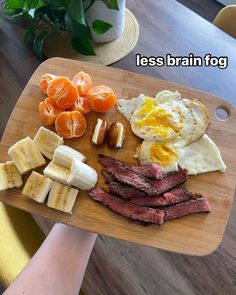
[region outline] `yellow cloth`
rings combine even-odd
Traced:
[[[38,249],[45,238],[45,236],[31,215],[27,213],[22,211],[6,205],[0,202],[0,283],[6,287],[12,282],[21,271]]]

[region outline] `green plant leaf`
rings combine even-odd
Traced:
[[[74,49],[78,52],[84,55],[88,55],[91,56],[96,55],[96,54],[89,40],[84,39],[84,40],[77,38],[79,37],[75,37],[71,39],[71,44]]]
[[[81,24],[86,25],[87,25],[86,22],[82,0],[70,0],[70,1],[68,5],[68,9],[71,16],[75,21]]]
[[[66,29],[72,33],[74,37],[78,37],[80,39],[86,39],[90,40],[92,39],[90,30],[87,24],[85,25],[78,23],[72,19],[69,13],[66,13],[65,16],[65,21]]]
[[[53,7],[51,8],[58,9],[63,8],[67,9],[68,4],[68,0],[48,0],[48,3],[51,3],[49,4]]]
[[[4,8],[11,9],[24,9],[25,3],[25,1],[21,0],[9,0],[4,3]]]
[[[103,34],[109,30],[112,26],[111,24],[101,20],[96,19],[98,20],[93,21],[92,26],[94,30],[97,34]]]
[[[2,10],[4,15],[8,17],[11,17],[19,13],[20,10],[20,12],[23,10],[15,9],[7,9],[4,5],[2,6],[3,10]]]
[[[42,32],[38,35],[35,38],[33,42],[33,47],[36,54],[39,58],[41,60],[43,60],[43,55],[42,51],[44,42],[45,40],[50,34],[48,31],[44,31]]]
[[[31,26],[29,27],[25,30],[24,35],[23,44],[25,48],[27,45],[28,45],[32,35],[34,28],[35,27]]]
[[[117,0],[102,0],[107,7],[111,9],[118,10],[119,10],[119,8]]]

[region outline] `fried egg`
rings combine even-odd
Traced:
[[[189,171],[187,173],[191,175],[220,170],[218,171],[225,172],[226,166],[222,158],[219,150],[215,143],[208,137],[205,133],[200,139],[184,147],[178,147],[171,143],[153,142],[143,141],[139,148],[138,147],[137,156],[142,164],[156,163],[160,166],[163,173],[167,173],[178,170],[178,166]]]
[[[219,150],[212,140],[205,134],[209,124],[209,115],[206,107],[199,100],[182,98],[178,91],[174,92],[167,90],[157,93],[156,98],[146,97],[143,93],[139,97],[128,100],[122,99],[118,100],[118,109],[129,121],[134,134],[144,140],[137,150],[137,156],[141,163],[155,163],[159,164],[163,173],[167,173],[178,170],[178,167],[184,168],[188,170],[189,174],[195,174],[219,170],[224,172],[226,167],[221,157]]]
[[[133,114],[130,120],[131,127],[134,134],[139,137],[145,140],[150,141],[159,141],[163,142],[170,141],[177,137],[180,131],[183,126],[184,109],[176,111],[178,110],[176,108],[179,102],[175,101],[169,102],[165,104],[159,105],[155,99],[147,97],[143,103],[141,103]]]
[[[171,142],[175,141],[180,146],[185,146],[201,137],[206,131],[209,124],[209,115],[205,106],[199,100],[194,100],[182,99],[178,91],[174,92],[167,90],[165,90],[158,93],[155,98],[146,97],[142,93],[139,97],[128,100],[122,99],[118,100],[118,109],[130,122],[133,133],[140,138],[149,141]]]
[[[144,140],[137,150],[137,157],[142,164],[147,164],[156,163],[160,166],[163,173],[167,173],[178,170],[179,153],[178,149],[174,147],[171,143],[155,142],[146,141]]]

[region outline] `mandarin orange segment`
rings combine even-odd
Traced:
[[[42,102],[40,102],[39,107],[39,114],[42,122],[46,125],[53,125],[56,119],[56,118],[63,110],[59,108],[56,104],[55,100],[49,97]]]
[[[50,83],[52,81],[56,78],[56,76],[52,74],[47,73],[43,75],[40,82],[40,87],[43,93],[47,94],[47,90]]]
[[[48,96],[49,96],[56,100],[56,102],[57,106],[63,109],[70,109],[74,104],[78,96],[78,91],[77,89],[67,77],[61,76],[63,77],[57,77],[50,83],[48,88],[47,91]]]
[[[109,87],[102,85],[98,86],[91,87],[87,95],[89,98],[93,109],[98,112],[106,112],[113,108],[116,103],[117,99],[112,89]]]
[[[75,110],[79,111],[83,114],[85,114],[91,111],[92,108],[91,105],[89,98],[85,96],[86,97],[79,96],[78,97],[74,105],[71,110]]]
[[[85,119],[83,115],[78,111],[65,111],[60,114],[57,117],[55,122],[55,126],[57,133],[61,136],[65,138],[69,138],[80,137],[85,133],[87,126],[86,120]]]
[[[89,75],[86,73],[82,71],[81,71],[73,77],[72,82],[77,88],[78,91],[80,95],[84,95],[88,92],[91,87],[92,83],[92,81]]]

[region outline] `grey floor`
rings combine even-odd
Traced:
[[[184,5],[207,20],[211,22],[213,21],[215,17],[218,13],[223,7],[223,5],[219,3],[215,0],[178,0],[176,1]],[[4,288],[3,288],[0,283],[0,293],[1,295],[4,291]]]

